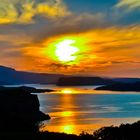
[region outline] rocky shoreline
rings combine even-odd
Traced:
[[[37,125],[40,121],[49,120],[50,118],[50,116],[41,112],[39,108],[40,106],[39,101],[37,95],[35,95],[31,94],[31,88],[23,87],[0,87],[0,112],[1,110],[0,117],[0,132],[4,132],[3,131],[7,132],[16,131],[20,132],[24,131],[28,132],[38,131],[38,125]],[[32,89],[33,91],[33,88]]]

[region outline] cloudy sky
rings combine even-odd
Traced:
[[[118,77],[140,77],[140,0],[0,0],[0,51],[1,49],[0,58],[0,65],[12,67],[18,70],[23,70],[37,72],[56,73],[94,75],[98,75]],[[70,57],[77,59],[69,61],[62,62],[60,58],[54,57],[51,55],[55,55],[52,51],[54,46],[64,47],[68,41],[74,41],[69,46],[79,47],[79,52]],[[63,55],[60,49],[56,51]],[[77,41],[81,40],[80,43]]]

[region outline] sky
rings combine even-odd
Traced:
[[[0,0],[0,51],[1,49],[0,58],[0,65],[11,67],[23,71],[27,71],[49,73],[57,73],[83,75],[93,75],[117,77],[140,77],[140,4],[140,0]]]

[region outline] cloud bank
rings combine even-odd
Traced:
[[[62,17],[71,13],[67,10],[67,8],[63,3],[61,0],[25,0],[0,0],[0,24],[4,24],[15,23],[22,24],[33,23],[36,16],[42,16],[45,18],[53,18]]]

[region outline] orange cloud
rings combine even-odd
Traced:
[[[120,74],[122,69],[122,73],[127,70],[129,74],[129,70],[132,71],[136,71],[136,69],[140,68],[140,59],[139,55],[140,49],[140,27],[138,26],[129,26],[127,27],[116,27],[90,30],[85,32],[68,34],[55,36],[56,37],[51,37],[38,44],[32,44],[31,46],[23,48],[22,51],[23,55],[24,55],[26,60],[25,62],[28,66],[28,68],[30,64],[30,69],[36,71],[41,70],[39,71],[46,72],[67,73],[89,73],[104,74],[113,75],[113,73],[118,73]],[[56,41],[61,38],[62,39],[66,37],[68,38],[75,37],[80,38],[84,38],[86,42],[85,41],[84,47],[89,49],[79,55],[82,55],[82,59],[77,63],[73,65],[69,65],[69,63],[63,64],[62,65],[59,61],[55,61],[52,59],[47,55],[45,56],[42,52],[43,49],[48,47],[50,43],[52,43]],[[133,67],[131,66],[135,66],[135,68]]]

